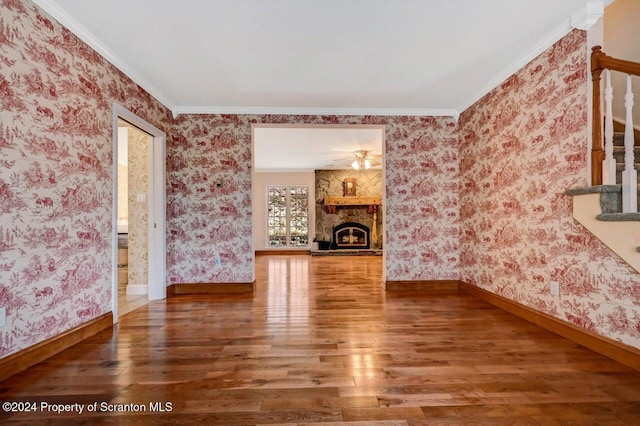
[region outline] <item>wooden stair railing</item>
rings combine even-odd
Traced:
[[[613,95],[613,88],[611,84],[611,71],[618,71],[626,74],[626,92],[624,96],[625,117],[624,122],[624,163],[621,177],[622,205],[622,213],[636,213],[638,209],[638,172],[635,166],[635,138],[633,124],[633,112],[634,98],[631,79],[633,75],[640,76],[640,63],[614,58],[605,54],[600,46],[595,46],[591,54],[591,72],[593,79],[593,134],[591,158],[592,159],[591,180],[591,185],[618,185],[617,174],[618,170],[614,153],[614,120],[612,111]],[[601,94],[600,81],[604,72],[605,79],[604,102],[605,106],[604,141],[604,150],[603,152]]]
[[[602,72],[606,69],[622,72],[633,75],[640,76],[640,63],[618,59],[607,55],[601,50],[601,46],[595,46],[592,48],[591,61],[591,71],[593,83],[593,100],[592,149],[592,185],[602,185],[602,162],[605,157],[603,146],[603,137],[602,133],[603,117],[601,105],[602,101],[600,83]]]

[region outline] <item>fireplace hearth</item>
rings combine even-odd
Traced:
[[[347,222],[334,227],[333,232],[333,240],[336,249],[370,249],[370,228],[365,225],[353,222]]]

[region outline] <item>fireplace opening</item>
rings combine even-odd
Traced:
[[[362,224],[352,222],[348,222],[335,226],[333,230],[333,239],[336,249],[370,249],[370,228]]]

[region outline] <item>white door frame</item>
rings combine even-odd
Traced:
[[[152,139],[149,151],[149,190],[148,195],[149,217],[149,240],[148,244],[149,252],[149,284],[148,296],[149,300],[157,300],[166,298],[166,134],[162,131],[116,102],[113,102],[113,167],[112,248],[112,307],[114,324],[118,322],[118,286],[117,253],[118,249],[117,214],[117,198],[118,183],[117,179],[118,163],[118,118],[121,118],[151,135]]]

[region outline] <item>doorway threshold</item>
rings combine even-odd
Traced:
[[[311,250],[311,255],[314,256],[382,256],[383,251],[376,249],[336,249],[334,250]]]

